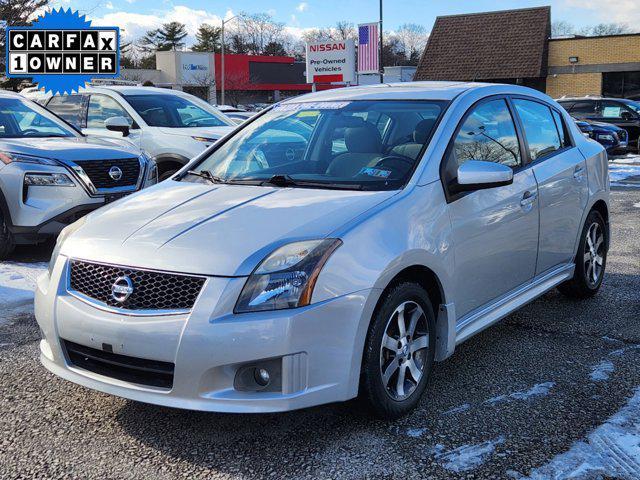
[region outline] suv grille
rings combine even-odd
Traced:
[[[626,130],[621,130],[617,132],[617,133],[619,140],[622,142],[626,141],[627,137],[627,133]]]
[[[61,339],[68,358],[69,363],[82,369],[113,378],[133,383],[168,389],[172,388],[174,373],[174,363],[151,360],[117,354],[83,346],[69,341]]]
[[[125,158],[127,159],[103,160],[85,160],[76,162],[85,172],[95,187],[99,189],[106,188],[113,188],[131,186],[136,186],[140,173],[140,163],[138,158]],[[117,180],[111,177],[109,173],[113,167],[119,168],[121,172],[121,178]]]
[[[106,265],[75,260],[71,260],[70,273],[70,288],[75,291],[109,306],[129,310],[145,310],[154,311],[158,310],[181,311],[186,311],[191,309],[205,282],[205,278],[170,273],[166,273]],[[122,302],[116,301],[112,295],[112,288],[117,279],[123,277],[129,277],[134,291]]]

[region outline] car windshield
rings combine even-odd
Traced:
[[[216,148],[187,174],[181,177],[189,180],[218,182],[280,185],[293,187],[363,189],[396,189],[404,185],[412,173],[438,121],[446,103],[441,101],[337,101],[281,104],[249,123],[221,145]]]
[[[195,98],[193,100],[174,94],[144,94],[140,95],[125,95],[126,99],[135,110],[149,126],[156,127],[184,128],[205,127],[234,126],[233,122],[208,104]]]
[[[638,102],[630,101],[626,101],[622,103],[626,104],[624,105],[626,106],[634,111],[634,112],[639,113],[640,113],[640,103]]]
[[[70,127],[66,125],[45,109],[38,105],[32,102],[18,98],[0,98],[0,138],[68,137],[73,137],[78,135]]]

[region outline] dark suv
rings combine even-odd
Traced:
[[[615,98],[580,97],[578,98],[561,98],[557,100],[575,119],[602,122],[613,124],[626,130],[628,134],[628,144],[631,149],[640,151],[639,139],[640,135],[640,102],[625,99]]]

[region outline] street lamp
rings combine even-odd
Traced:
[[[221,104],[225,106],[225,42],[225,24],[236,18],[246,16],[242,14],[239,14],[225,20],[223,18],[221,21],[222,25],[221,32]]]

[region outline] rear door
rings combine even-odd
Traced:
[[[575,246],[588,196],[587,173],[585,159],[574,145],[564,120],[560,113],[546,104],[529,98],[520,97],[511,99],[521,124],[525,139],[527,162],[532,170],[538,183],[540,224],[540,235],[536,273],[538,275],[572,261],[575,253]]]
[[[469,109],[447,150],[441,169],[441,176],[446,193],[452,228],[455,268],[456,313],[459,319],[533,279],[535,272],[538,241],[538,217],[537,186],[532,170],[524,167],[522,148],[516,130],[511,109],[506,99],[502,97],[491,97]],[[456,193],[458,167],[468,160],[480,160],[504,164],[514,169],[513,184],[468,192]]]

